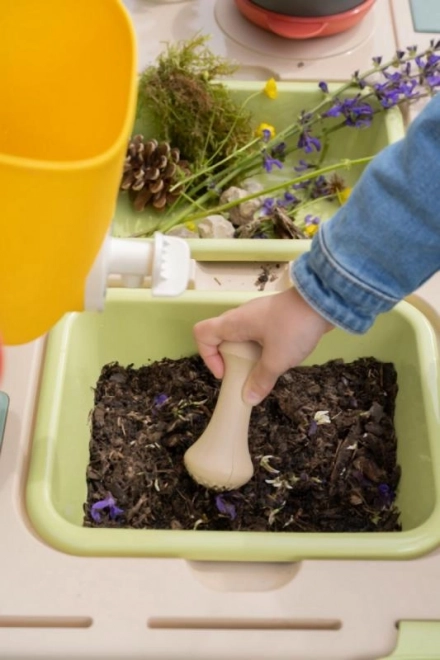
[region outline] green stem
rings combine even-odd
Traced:
[[[237,158],[237,155],[245,151],[257,143],[262,139],[256,138],[239,149],[237,149],[231,154],[219,161],[214,164],[199,171],[189,176],[184,179],[180,180],[170,188],[170,192],[173,192],[178,186],[185,185],[192,180],[200,178],[203,175],[210,172],[215,169],[216,169],[233,158]],[[207,184],[203,183],[190,192],[193,194],[204,185]]]
[[[314,171],[310,171],[304,174],[277,184],[264,190],[264,195],[268,195],[278,192],[298,183],[304,182],[309,180],[339,169],[348,169],[353,166],[368,164],[375,156],[370,156],[352,160],[343,160],[338,163],[324,167]],[[250,194],[243,198],[209,208],[209,210],[196,213],[192,213],[190,208],[182,215],[169,221],[162,226],[162,231],[166,232],[173,226],[188,221],[195,221],[204,218],[208,212],[211,214],[217,214],[225,212],[236,206],[261,196],[262,191]],[[199,200],[199,204],[203,204],[205,200],[203,197]]]

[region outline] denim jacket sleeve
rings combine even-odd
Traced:
[[[391,309],[397,302],[416,289],[434,273],[440,269],[440,94],[431,100],[410,126],[405,138],[381,151],[365,170],[346,204],[328,221],[323,223],[313,240],[310,252],[303,255],[292,265],[292,281],[303,297],[323,316],[333,324],[355,333],[366,333],[378,314]]]

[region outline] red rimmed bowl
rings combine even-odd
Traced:
[[[350,10],[324,16],[294,16],[290,14],[284,14],[266,9],[251,0],[235,0],[237,7],[244,17],[260,27],[288,39],[305,39],[328,36],[343,32],[353,27],[360,22],[371,9],[376,0],[365,0]]]

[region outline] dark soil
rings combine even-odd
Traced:
[[[263,264],[260,268],[260,272],[255,283],[255,285],[259,291],[264,291],[267,283],[275,281],[278,277],[278,273],[276,272],[280,267],[280,263],[267,265]]]
[[[397,382],[394,365],[366,357],[348,365],[338,360],[319,366],[294,368],[283,376],[267,400],[253,410],[250,428],[250,448],[255,467],[254,478],[238,491],[219,494],[198,485],[188,476],[183,464],[183,453],[204,431],[215,405],[220,383],[208,372],[199,356],[174,360],[167,359],[136,369],[113,364],[104,366],[95,391],[95,407],[91,416],[90,462],[87,471],[88,498],[85,507],[84,526],[172,529],[339,532],[358,531],[400,531],[399,512],[393,501],[401,472],[396,463],[396,439],[393,422]]]

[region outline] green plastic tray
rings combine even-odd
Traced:
[[[393,654],[380,660],[440,660],[440,622],[436,621],[403,621],[399,623],[399,631],[397,644]]]
[[[404,134],[404,123],[399,109],[394,108],[375,116],[371,127],[365,130],[347,128],[333,133],[323,165],[329,165],[346,158],[352,159],[375,155],[386,146],[402,138]],[[292,244],[304,251],[310,244],[310,240],[288,241],[277,239],[258,240],[248,239],[189,239],[192,257],[200,261],[245,261],[282,259],[287,248],[291,250],[287,260],[292,258]],[[278,82],[278,97],[272,100],[262,93],[258,95],[247,104],[247,108],[252,112],[256,128],[262,121],[274,126],[277,132],[284,128],[305,108],[311,108],[322,100],[322,94],[316,82]],[[118,200],[113,226],[113,234],[117,236],[130,236],[152,228],[164,216],[145,211],[140,213],[133,210],[127,193],[121,193]],[[225,83],[238,103],[244,102],[251,94],[255,94],[264,88],[264,83],[256,81],[227,81]],[[141,133],[146,137],[156,137],[160,129],[147,119],[136,123],[134,133]],[[354,166],[349,170],[341,170],[340,174],[350,187],[356,182],[364,168],[360,166]],[[319,210],[327,217],[331,216],[339,205],[323,201]],[[337,89],[338,85],[332,84],[330,90]],[[275,175],[271,174],[271,183]],[[266,180],[263,174],[261,180]]]
[[[402,302],[392,311],[381,316],[365,336],[352,336],[337,330],[327,334],[308,362],[317,364],[340,356],[348,361],[363,356],[395,362],[400,387],[395,421],[399,440],[398,458],[403,472],[398,498],[404,531],[391,533],[278,533],[108,529],[82,528],[83,504],[86,499],[86,467],[88,462],[89,414],[93,406],[93,389],[103,364],[116,360],[125,365],[132,363],[138,366],[164,357],[177,358],[195,352],[192,330],[194,322],[220,313],[259,294],[197,292],[191,290],[176,300],[154,299],[148,290],[109,290],[106,308],[102,314],[69,314],[50,333],[46,354],[26,492],[27,509],[34,528],[48,543],[65,552],[83,555],[146,556],[179,557],[202,560],[292,561],[307,558],[407,559],[424,554],[440,543],[440,465],[439,362],[434,331],[424,316],[408,303]]]

